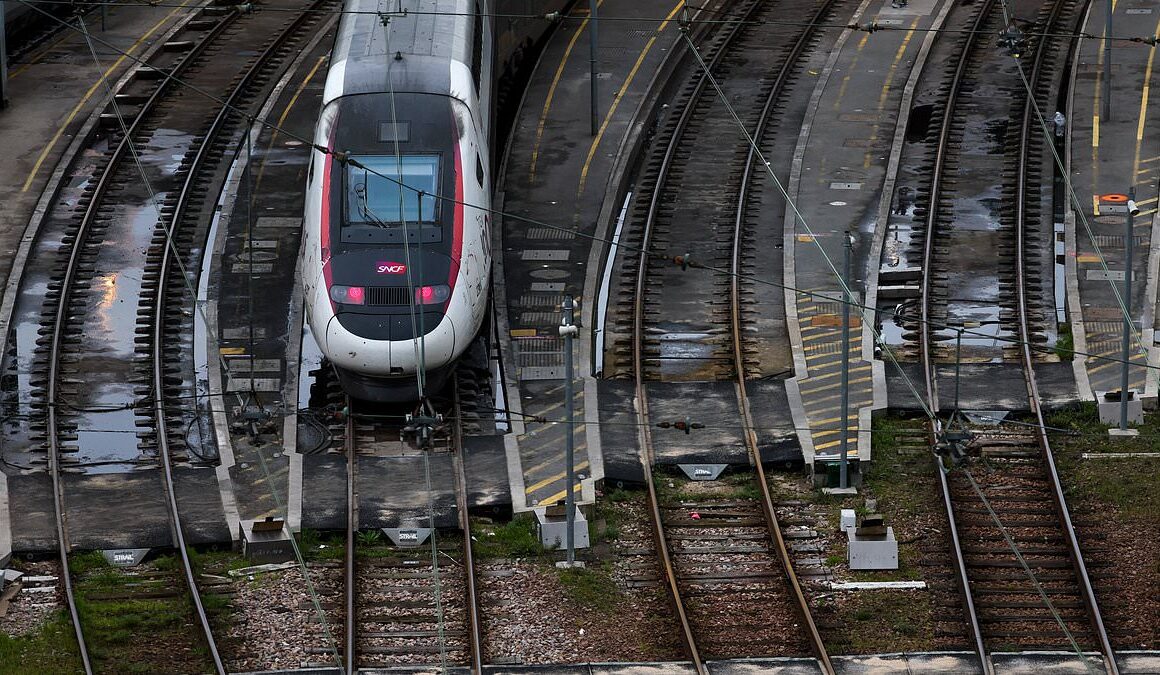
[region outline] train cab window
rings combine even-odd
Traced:
[[[476,154],[476,173],[477,181],[481,189],[484,188],[484,183],[485,173],[483,164],[478,151]]]
[[[357,156],[352,157],[362,166],[346,165],[346,223],[350,225],[363,224],[382,227],[404,223],[432,223],[438,221],[438,202],[435,196],[439,192],[440,160],[439,155]]]
[[[479,3],[476,3],[475,10],[472,52],[472,74],[475,86],[476,92],[480,92],[482,71],[483,49],[483,23]]]

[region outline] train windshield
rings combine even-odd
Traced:
[[[435,196],[439,192],[440,160],[439,155],[403,155],[399,156],[355,155],[353,159],[360,165],[348,164],[346,169],[347,207],[347,222],[352,224],[391,225],[406,223],[438,222],[438,201]]]

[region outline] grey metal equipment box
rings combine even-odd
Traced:
[[[1104,392],[1097,392],[1098,410],[1100,422],[1104,424],[1118,425],[1120,421],[1121,394],[1119,390]],[[1127,403],[1127,423],[1132,424],[1142,424],[1144,420],[1143,411],[1143,402],[1136,390],[1129,388],[1128,393],[1129,397]]]
[[[844,527],[848,537],[848,561],[851,570],[898,569],[898,545],[893,532],[893,528],[885,526],[880,515],[875,514],[864,517],[862,527]]]
[[[567,526],[566,512],[562,507],[534,508],[537,520],[537,527],[542,545],[546,548],[557,548],[562,549],[566,548]],[[590,547],[588,525],[585,515],[580,509],[576,508],[573,532],[575,549]]]
[[[283,521],[269,518],[263,521],[253,521],[248,528],[245,524],[240,527],[241,531],[242,551],[247,560],[257,563],[271,563],[286,562],[294,559],[294,552],[289,533],[286,529]]]

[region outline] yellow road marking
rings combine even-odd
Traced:
[[[27,192],[51,150],[59,140],[68,126],[72,123],[76,116],[97,90],[117,68],[155,32],[175,15],[179,10],[187,8],[190,0],[183,0],[182,4],[175,8],[160,20],[135,42],[120,56],[86,92],[51,139],[41,151],[28,177],[22,187],[21,192]]]
[[[1100,215],[1099,202],[1099,195],[1092,195],[1093,203],[1093,213],[1096,217]]]
[[[841,369],[822,375],[809,377],[806,381],[812,385],[817,381],[838,378],[841,374]],[[812,387],[808,389],[799,389],[801,394],[813,393],[815,391],[819,391],[828,388],[829,384],[818,387]],[[871,365],[855,367],[850,369],[850,373],[864,372],[872,369]]]
[[[848,70],[848,74],[843,79],[839,88],[838,93],[833,106],[834,110],[840,110],[843,98],[849,82],[854,72],[856,72],[856,68],[861,52],[867,43],[869,38],[869,32],[862,37],[857,46],[855,56]]]
[[[814,388],[800,390],[801,395],[829,390],[839,385],[839,383],[832,383]],[[851,379],[849,383],[851,386],[871,381],[872,377],[863,377],[859,378]]]
[[[839,446],[841,445],[841,440],[830,441],[819,444],[815,444],[815,452],[826,449]],[[856,455],[857,451],[856,447],[851,446],[847,448],[847,456]]]
[[[567,62],[580,36],[584,31],[590,21],[590,17],[585,17],[570,41],[560,62],[549,88],[548,92],[537,127],[536,137],[534,142],[529,170],[529,182],[534,182],[538,156],[538,151],[542,138],[547,116],[553,102],[555,92]],[[603,4],[603,0],[598,0],[597,7]]]
[[[566,478],[567,472],[563,471],[548,477],[525,488],[526,494],[530,494],[539,489],[556,481],[562,480]],[[589,464],[586,460],[575,466],[574,471],[577,472],[587,468]]]
[[[523,476],[528,477],[538,472],[555,464],[564,464],[565,452],[562,450],[545,460],[523,471]]]
[[[649,39],[636,60],[624,82],[614,97],[613,101],[600,126],[595,137],[592,142],[581,170],[577,193],[578,198],[584,191],[590,166],[596,151],[623,97],[636,76],[642,64],[658,38],[654,36]],[[661,33],[676,14],[684,8],[686,3],[682,0],[676,4],[671,12],[656,30],[657,36]]]
[[[1136,139],[1133,168],[1133,177],[1139,173],[1140,157],[1145,125],[1150,88],[1150,82],[1156,51],[1154,45],[1150,50],[1143,82]],[[1160,30],[1160,21],[1158,21],[1154,34]]]
[[[316,63],[295,91],[278,119],[267,146],[267,150],[262,159],[256,176],[253,191],[256,195],[264,177],[264,173],[270,153],[279,135],[284,122],[303,91],[329,56],[324,55],[319,57]]]
[[[815,439],[819,437],[833,435],[841,433],[843,429],[830,429],[832,430],[827,430],[811,432],[811,437]],[[846,433],[848,434],[852,432],[857,433],[859,430],[858,425],[846,426]]]
[[[916,16],[897,51],[881,90],[877,110],[882,112],[885,108],[885,103],[893,84],[898,65],[906,51],[919,22],[919,17]],[[871,145],[878,139],[878,133],[881,125],[875,121],[869,141]],[[864,168],[870,168],[872,155],[872,148],[868,147],[864,155]]]
[[[223,355],[242,355],[246,353],[246,347],[221,347],[218,352]]]
[[[1100,256],[1093,254],[1080,254],[1076,256],[1076,260],[1078,264],[1084,264],[1099,263],[1101,260]]]
[[[558,502],[566,497],[566,490],[562,490],[546,498],[538,500],[538,505],[550,505]],[[573,487],[573,493],[578,492],[582,490],[582,485],[578,481]]]

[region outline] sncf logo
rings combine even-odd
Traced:
[[[378,274],[403,274],[406,270],[406,265],[402,263],[392,262],[378,262],[376,265],[376,270]]]

